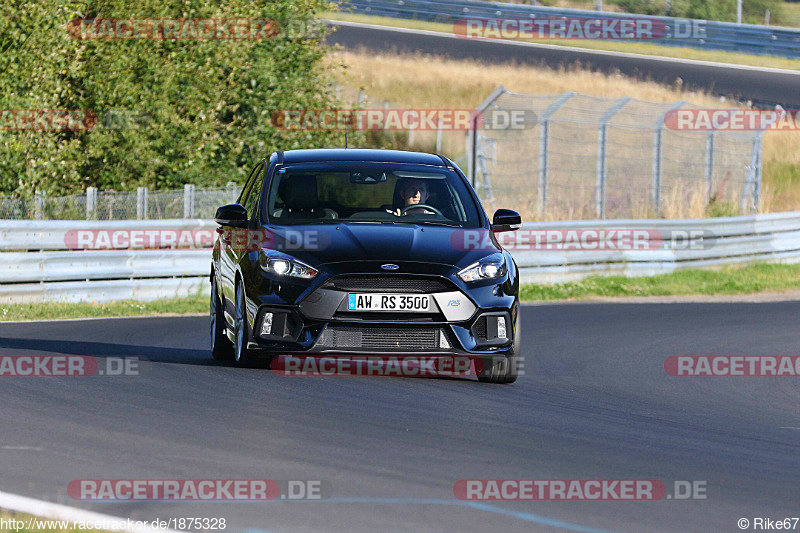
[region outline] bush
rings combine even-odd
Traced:
[[[243,180],[256,160],[277,149],[339,145],[338,132],[287,132],[274,128],[269,121],[274,110],[333,107],[334,101],[329,67],[323,66],[325,28],[313,15],[330,7],[324,0],[230,0],[223,4],[206,0],[113,0],[48,2],[0,0],[3,17],[0,21],[0,110],[25,109],[97,110],[100,123],[90,131],[0,131],[0,192],[28,195],[36,188],[59,194],[81,191],[88,185],[104,189],[129,190],[141,185],[153,188],[179,188],[185,183],[210,185]],[[270,40],[82,40],[69,36],[67,23],[76,18],[159,19],[184,18],[246,18],[288,20],[311,32],[304,35],[282,33]]]

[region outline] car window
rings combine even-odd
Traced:
[[[444,224],[475,228],[480,225],[479,211],[463,179],[453,170],[440,167],[393,163],[340,162],[290,164],[279,169],[271,180],[268,193],[265,197],[263,211],[268,214],[269,222],[281,224],[299,224],[337,222],[380,222]]]
[[[248,218],[251,219],[256,215],[256,211],[260,200],[263,187],[264,177],[266,173],[264,170],[265,166],[263,164],[257,171],[251,187],[242,205],[246,208],[248,214]]]
[[[255,177],[263,166],[263,163],[259,163],[259,164],[255,166],[246,180],[238,199],[237,198],[237,203],[244,206],[247,197],[252,187],[253,182]]]

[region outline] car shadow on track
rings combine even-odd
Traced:
[[[137,357],[144,361],[165,363],[210,366],[234,366],[229,362],[213,360],[209,350],[122,344],[104,342],[45,339],[17,338],[0,337],[0,350],[18,350],[27,352],[16,355],[30,355],[32,351],[42,354],[84,355],[98,358],[113,357]],[[7,352],[3,355],[15,355]]]

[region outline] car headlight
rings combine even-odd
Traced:
[[[493,254],[465,268],[457,274],[465,282],[469,282],[492,279],[501,277],[506,274],[506,267],[505,260],[502,254]]]
[[[277,256],[270,256],[262,253],[259,257],[260,266],[264,271],[269,272],[278,276],[298,278],[307,280],[313,278],[318,274],[318,270],[294,258],[285,255]]]

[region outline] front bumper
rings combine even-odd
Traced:
[[[250,347],[276,354],[404,354],[445,355],[450,354],[501,355],[512,348],[515,332],[514,327],[518,305],[517,297],[504,289],[505,282],[484,283],[477,287],[464,287],[444,276],[422,275],[349,274],[330,278],[293,305],[261,304],[254,320]],[[347,310],[347,295],[356,291],[360,293],[384,293],[427,294],[431,296],[431,308],[425,313],[358,312]]]

